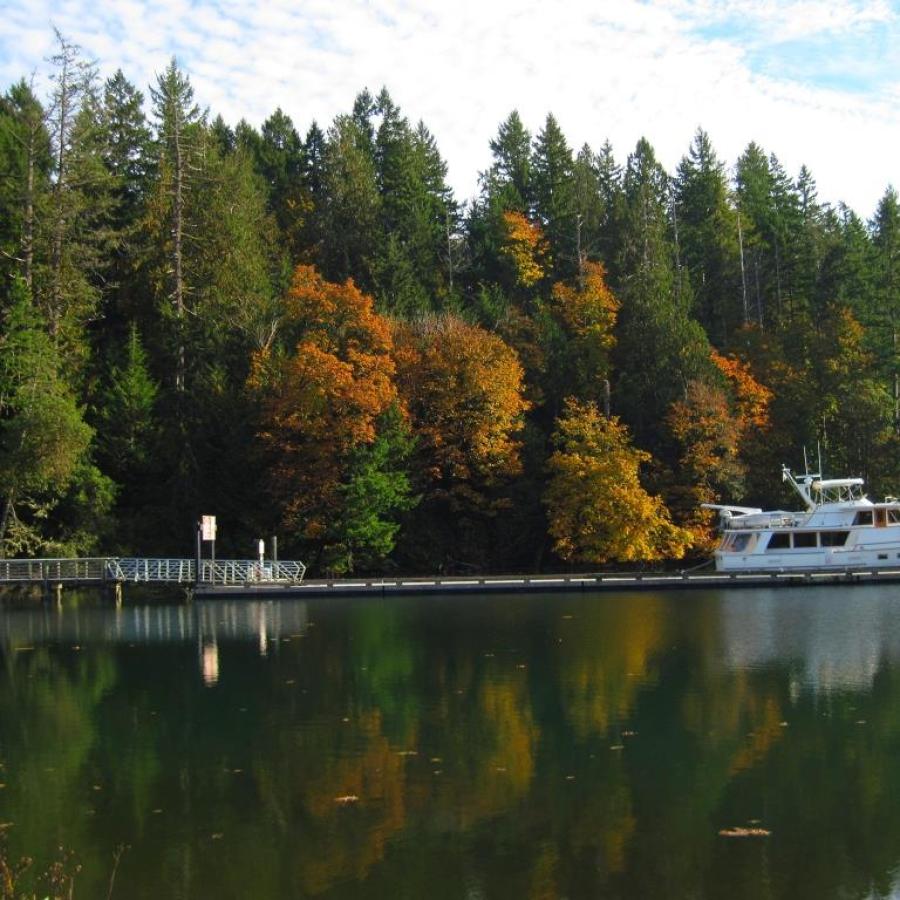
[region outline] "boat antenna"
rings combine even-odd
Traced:
[[[818,472],[820,480],[823,476],[822,457],[821,446],[821,442],[817,440],[818,460]]]
[[[805,475],[809,474],[807,451],[805,445],[803,449],[804,461],[804,465]]]

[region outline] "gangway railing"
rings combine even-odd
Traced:
[[[62,583],[69,582],[88,582],[108,580],[108,570],[109,558],[98,558],[22,559],[0,559],[0,583],[54,582]]]
[[[97,557],[93,558],[25,559],[0,559],[0,584],[52,583],[57,584],[147,583],[187,585],[197,583],[194,559]],[[204,585],[299,584],[305,575],[306,566],[298,561],[220,560],[201,560],[199,583]]]
[[[240,585],[254,583],[285,584],[296,584],[301,582],[305,574],[306,568],[304,564],[298,561],[268,562],[261,563],[257,560],[226,560],[220,561],[202,560],[200,584]]]

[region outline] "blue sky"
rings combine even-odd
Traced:
[[[721,159],[731,165],[751,139],[777,155],[790,174],[806,163],[817,180],[821,200],[846,202],[866,218],[889,183],[900,185],[897,149],[900,145],[900,3],[875,0],[557,0],[273,0],[257,5],[235,0],[6,0],[0,20],[0,79],[4,87],[33,73],[38,94],[46,92],[47,58],[54,50],[53,25],[97,61],[104,77],[119,68],[144,92],[173,54],[191,78],[198,101],[233,124],[242,116],[257,126],[279,105],[303,132],[314,118],[324,127],[339,113],[348,110],[359,89],[387,87],[406,115],[429,125],[448,164],[450,180],[461,200],[476,193],[478,172],[490,164],[488,141],[514,107],[535,133],[552,111],[575,149],[586,141],[596,149],[608,138],[622,162],[641,136],[649,138],[663,163],[673,171],[699,125],[709,133]]]

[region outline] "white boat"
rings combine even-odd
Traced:
[[[808,474],[798,478],[783,466],[782,475],[804,501],[805,511],[766,511],[756,508],[703,504],[708,508],[718,510],[722,532],[721,542],[714,555],[717,571],[817,571],[844,570],[857,567],[869,569],[892,568],[900,569],[900,502],[890,496],[882,502],[873,502],[864,494],[862,478],[823,479],[820,475]]]

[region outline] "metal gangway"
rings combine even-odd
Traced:
[[[198,579],[195,559],[170,558],[95,557],[90,558],[18,559],[0,559],[0,585],[63,584],[77,585],[165,584],[216,586],[279,585],[296,585],[302,581],[307,567],[300,561],[224,560],[201,560]]]

